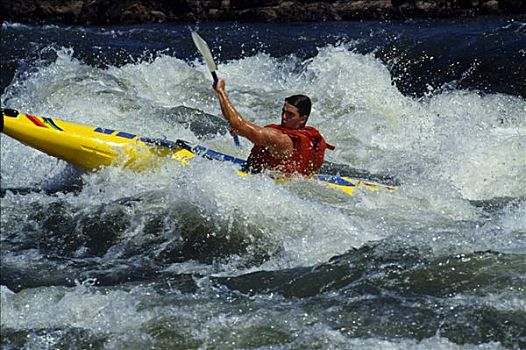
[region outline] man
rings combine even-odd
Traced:
[[[286,98],[282,111],[281,120],[281,125],[272,124],[262,127],[243,119],[231,103],[225,91],[225,81],[220,79],[214,88],[218,95],[221,108],[223,115],[230,125],[232,132],[248,139],[255,144],[247,160],[247,170],[254,173],[260,172],[264,170],[278,171],[287,175],[298,174],[306,176],[312,176],[317,172],[323,163],[326,149],[334,150],[334,146],[327,144],[319,131],[312,127],[306,126],[311,109],[311,100],[305,95],[296,95]]]

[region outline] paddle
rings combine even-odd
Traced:
[[[214,88],[218,81],[218,77],[216,73],[217,68],[215,63],[211,52],[206,42],[196,32],[192,32],[191,35],[195,45],[203,57],[213,78],[214,82]],[[240,145],[239,137],[236,135],[233,136],[235,145],[239,147]]]

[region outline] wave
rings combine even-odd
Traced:
[[[284,96],[299,92],[310,94],[314,102],[311,124],[319,128],[330,142],[337,145],[337,150],[329,155],[330,160],[375,172],[391,174],[402,180],[401,189],[393,194],[361,195],[345,200],[334,193],[294,184],[280,188],[265,178],[238,179],[228,167],[204,162],[182,171],[168,163],[141,176],[109,168],[98,173],[83,175],[84,187],[79,195],[65,197],[67,201],[91,208],[85,215],[98,216],[97,203],[114,201],[163,188],[169,195],[156,194],[151,202],[178,203],[195,211],[196,231],[185,238],[193,244],[185,257],[195,259],[237,255],[245,257],[237,263],[224,261],[224,269],[272,269],[317,263],[371,241],[398,235],[421,235],[426,226],[440,227],[442,220],[460,228],[464,221],[479,223],[486,215],[471,201],[524,197],[525,167],[519,151],[524,145],[525,120],[520,117],[526,106],[526,102],[519,97],[500,94],[482,94],[466,90],[431,91],[421,99],[404,95],[393,85],[388,67],[372,54],[361,54],[344,44],[320,48],[317,56],[304,60],[294,56],[279,59],[263,53],[219,64],[219,74],[227,79],[227,89],[238,110],[249,119],[261,124],[277,121]],[[2,97],[2,105],[32,113],[119,129],[151,136],[202,142],[215,149],[245,158],[251,148],[247,141],[238,149],[225,132],[203,138],[188,124],[166,112],[176,109],[191,119],[196,110],[215,117],[221,114],[205,66],[197,61],[188,62],[164,54],[146,61],[104,68],[91,66],[76,58],[72,49],[60,49],[54,62],[44,62],[13,83]],[[35,185],[62,171],[64,164],[1,135],[2,188]],[[200,243],[200,237],[211,232],[233,240],[226,246]],[[478,239],[459,251],[474,251],[488,247]],[[132,215],[131,222],[148,215],[147,206]],[[142,229],[126,221],[120,231],[131,232]],[[447,249],[447,235],[435,243],[436,250]],[[5,207],[15,205],[17,196],[6,196]],[[462,242],[468,243],[478,232],[469,230]],[[175,213],[162,211],[157,220]],[[198,226],[198,222],[212,222],[212,227]],[[48,201],[44,195],[35,194],[39,200]]]
[[[315,102],[311,122],[338,148],[328,156],[331,161],[398,178],[402,186],[393,193],[357,193],[353,198],[299,179],[282,185],[265,176],[238,177],[233,166],[196,158],[188,168],[167,162],[140,174],[111,166],[92,173],[70,174],[67,164],[0,135],[0,187],[63,188],[72,178],[84,184],[75,192],[6,192],[0,202],[2,343],[16,348],[45,346],[129,348],[170,347],[188,348],[207,347],[351,348],[356,347],[408,349],[485,349],[523,346],[524,299],[522,295],[526,224],[525,165],[523,159],[526,102],[522,96],[467,88],[464,80],[481,72],[469,64],[464,78],[447,77],[447,84],[436,84],[423,74],[410,77],[429,84],[421,95],[404,92],[395,67],[408,68],[397,53],[390,56],[381,51],[405,37],[388,31],[370,31],[369,23],[361,23],[359,30],[371,34],[359,41],[339,24],[317,25],[339,32],[314,39],[307,31],[296,41],[283,42],[282,32],[245,34],[254,27],[238,27],[224,40],[216,39],[214,47],[221,46],[218,69],[237,108],[249,119],[261,124],[277,121],[284,97],[297,92],[309,93]],[[226,131],[206,67],[186,51],[184,41],[176,41],[171,50],[146,49],[123,27],[103,41],[95,39],[91,60],[74,45],[36,43],[1,97],[2,106],[42,115],[168,139],[184,139],[244,158],[251,148],[246,140],[237,148]],[[141,54],[127,52],[113,62],[105,59],[115,53],[104,46],[111,41],[112,45],[137,45]],[[442,27],[438,24],[416,34],[429,36]],[[422,68],[438,61],[439,54],[422,61]],[[285,28],[296,33],[304,28],[299,25]],[[277,39],[271,45],[263,46],[269,37]],[[234,45],[245,52],[228,52]]]

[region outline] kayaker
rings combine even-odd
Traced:
[[[256,173],[266,170],[277,171],[287,175],[296,174],[310,176],[316,173],[323,163],[326,149],[334,150],[334,146],[328,144],[318,130],[306,125],[311,109],[311,99],[304,95],[294,95],[286,98],[282,109],[281,120],[281,125],[271,124],[263,127],[248,121],[244,119],[232,104],[225,91],[225,81],[220,79],[214,88],[218,95],[221,108],[224,117],[228,122],[233,133],[244,137],[251,141],[254,145],[247,160],[246,170]]]

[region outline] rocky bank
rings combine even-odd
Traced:
[[[337,0],[318,1],[314,0],[144,0],[22,0],[13,1],[0,0],[0,12],[3,21],[20,22],[56,22],[87,25],[106,24],[124,24],[149,22],[200,21],[259,21],[274,22],[350,20],[367,19],[402,19],[418,17],[441,17],[472,16],[488,14],[526,14],[526,0],[414,0],[410,1],[400,0],[349,0],[345,1]]]

